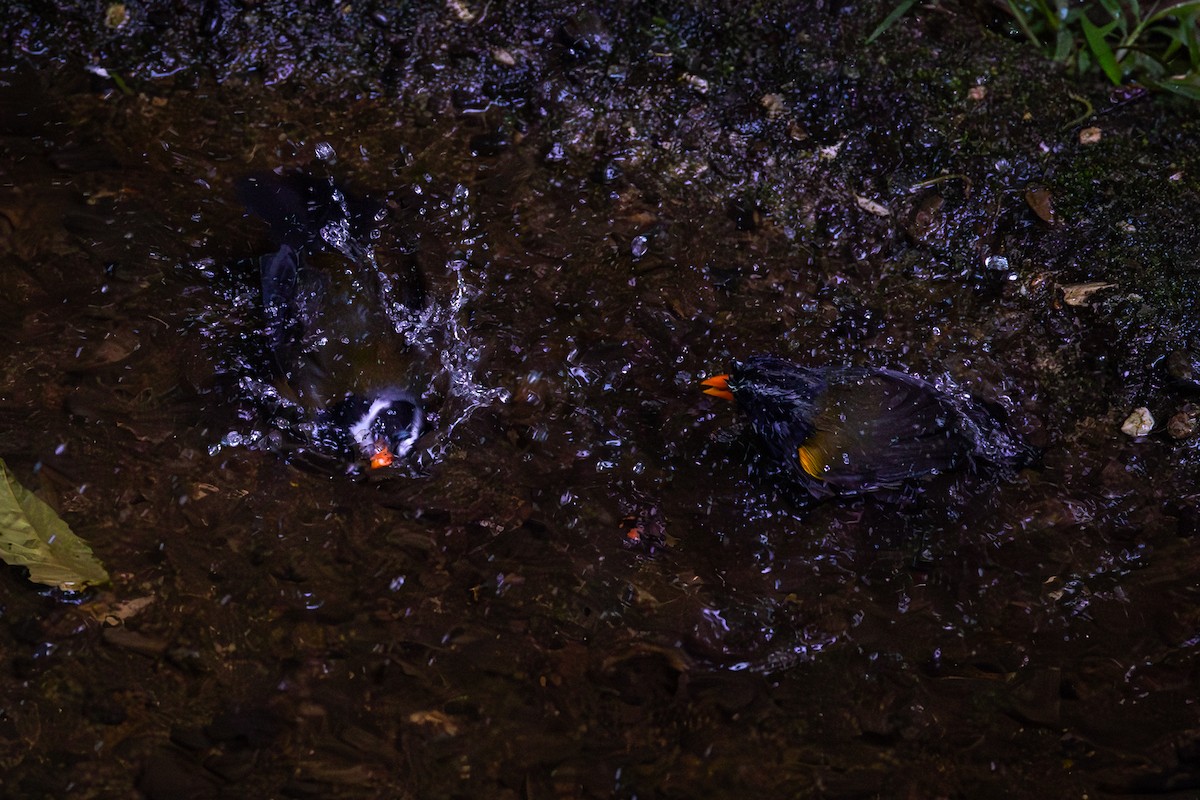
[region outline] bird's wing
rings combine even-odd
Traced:
[[[957,413],[951,401],[928,383],[902,374],[882,371],[848,377],[830,386],[825,404],[813,419],[814,433],[797,448],[798,467],[809,476],[841,488],[855,490],[897,485],[907,479],[944,471],[954,467],[965,451],[964,443],[957,431]]]

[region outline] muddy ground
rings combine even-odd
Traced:
[[[16,4],[0,25],[0,457],[90,542],[114,581],[79,598],[34,587],[16,567],[0,571],[0,764],[6,797],[297,797],[1022,797],[1193,796],[1200,788],[1197,440],[1186,428],[1200,392],[1200,346],[1196,326],[1200,114],[1194,105],[1070,76],[1012,37],[987,5],[939,4],[864,45],[889,2],[716,7],[355,3],[296,12],[271,2]],[[422,365],[433,425],[407,463],[365,476],[306,458],[245,390],[246,344],[261,334],[252,264],[272,244],[235,199],[236,179],[281,166],[327,175],[390,206],[379,251],[411,254],[425,274],[433,307]],[[919,501],[900,506],[870,499],[812,504],[765,466],[736,410],[697,391],[701,377],[762,351],[811,364],[868,364],[903,369],[990,401],[1042,456],[1010,481],[979,473],[923,486]],[[1133,439],[1120,426],[1141,405],[1159,421],[1151,434]]]

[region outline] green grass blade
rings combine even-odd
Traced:
[[[902,0],[873,31],[864,42],[868,45],[893,26],[898,19],[908,12],[909,9],[915,4],[916,0]]]
[[[1068,61],[1075,48],[1074,38],[1069,30],[1064,27],[1057,30],[1055,53],[1053,57],[1055,61],[1064,63]]]
[[[1161,81],[1155,84],[1158,87],[1188,98],[1195,101],[1200,101],[1200,85],[1195,84],[1195,77],[1191,82],[1179,81]]]
[[[1106,39],[1106,34],[1112,30],[1113,22],[1103,28],[1098,28],[1085,16],[1080,16],[1080,23],[1083,29],[1086,40],[1093,55],[1102,69],[1114,85],[1120,85],[1122,76],[1121,69],[1113,52]]]
[[[1182,2],[1169,5],[1159,10],[1146,19],[1147,24],[1153,23],[1161,20],[1167,17],[1180,16],[1198,11],[1200,11],[1200,0],[1188,0],[1188,2]]]
[[[1042,14],[1046,20],[1046,22],[1052,29],[1057,30],[1059,27],[1059,18],[1056,12],[1049,7],[1043,0],[1033,0],[1033,3]]]
[[[1013,0],[1007,0],[1007,4],[1010,11],[1016,22],[1017,26],[1026,37],[1036,46],[1042,48],[1042,43],[1038,35],[1034,32],[1026,15],[1019,5]]]
[[[1200,30],[1196,30],[1200,24],[1194,21],[1187,35],[1187,46],[1191,69],[1193,73],[1200,71]]]
[[[1100,0],[1100,3],[1107,12],[1112,20],[1122,20],[1125,16],[1119,0]]]

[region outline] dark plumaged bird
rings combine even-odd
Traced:
[[[813,496],[848,495],[902,487],[907,482],[987,462],[1011,470],[1026,460],[1029,453],[980,402],[946,393],[925,380],[894,370],[850,367],[807,368],[776,357],[757,356],[735,365],[731,372],[704,380],[704,393],[737,403],[772,457],[786,466]]]
[[[396,275],[379,269],[372,243],[386,214],[383,206],[348,196],[334,181],[301,172],[255,174],[238,182],[238,193],[247,209],[267,222],[278,250],[259,259],[266,336],[279,393],[317,419],[347,455],[368,459],[372,467],[386,466],[409,452],[419,435],[425,418],[417,396],[409,389],[415,383],[408,343],[396,332],[395,314],[419,310],[424,303],[424,286],[414,261],[405,261]]]

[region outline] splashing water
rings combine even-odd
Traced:
[[[370,272],[379,287],[382,312],[407,347],[416,353],[436,354],[436,371],[420,398],[423,406],[438,408],[433,429],[423,436],[401,471],[416,474],[441,461],[453,446],[453,432],[479,409],[509,399],[507,389],[484,385],[478,377],[483,342],[466,327],[471,303],[482,292],[468,279],[472,269],[487,271],[486,247],[475,221],[468,188],[460,184],[438,206],[442,240],[448,247],[442,273],[454,277],[448,294],[414,310],[404,303],[393,276],[380,266],[376,256],[378,227],[367,242],[354,235],[351,212],[345,195],[331,181],[331,197],[340,212],[318,231],[321,241],[348,260],[347,270]],[[256,271],[244,263],[225,271],[208,260],[192,266],[212,282],[220,302],[200,311],[192,322],[210,346],[208,350],[216,375],[231,378],[238,401],[237,417],[242,423],[209,448],[212,455],[229,446],[271,450],[290,449],[322,456],[337,452],[345,431],[323,414],[314,414],[280,391],[270,370],[271,355],[264,333],[260,292],[244,283]],[[387,215],[382,206],[373,220],[378,225]],[[413,188],[416,195],[430,197],[419,185]],[[445,396],[438,396],[438,386],[445,386]]]
[[[433,443],[425,449],[426,456],[435,463],[450,449],[453,431],[477,410],[496,402],[508,402],[509,394],[505,388],[484,386],[477,377],[483,344],[465,325],[470,303],[482,291],[467,281],[468,269],[475,257],[487,248],[479,245],[481,237],[469,202],[470,194],[468,188],[458,183],[454,189],[450,201],[444,204],[451,229],[460,234],[450,251],[457,254],[445,262],[444,267],[454,278],[454,288],[446,302],[432,302],[416,313],[393,300],[387,304],[387,311],[397,333],[403,336],[408,347],[427,349],[440,345],[440,364],[442,372],[448,379],[448,391],[441,422]],[[386,294],[392,291],[391,281],[376,267]],[[486,271],[488,261],[482,259],[480,271]],[[375,264],[372,250],[369,263]],[[421,400],[432,400],[427,393]]]

